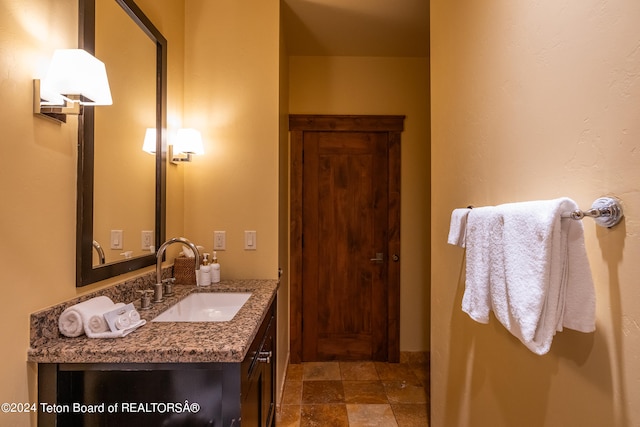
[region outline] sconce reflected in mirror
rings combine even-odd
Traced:
[[[142,150],[150,154],[156,154],[156,133],[157,133],[155,128],[147,128],[146,131],[144,140]]]
[[[42,80],[34,79],[34,113],[48,117],[60,122],[66,122],[66,114],[82,115],[82,105],[112,105],[112,99],[105,66],[101,61],[82,49],[57,49],[54,54],[46,76]]]
[[[204,150],[201,133],[198,130],[190,128],[183,128],[178,130],[176,140],[171,148],[172,148],[171,157],[171,162],[175,164],[192,161],[192,155],[196,154],[199,155],[204,154]]]

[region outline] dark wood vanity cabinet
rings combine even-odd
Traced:
[[[38,368],[38,426],[211,426],[235,427],[240,426],[258,427],[275,426],[275,401],[276,305],[275,300],[270,307],[242,363],[123,363],[59,364],[39,363]]]
[[[274,303],[251,346],[246,358],[242,363],[241,372],[242,381],[241,388],[242,399],[241,404],[243,426],[257,426],[264,427],[275,426],[275,381],[276,375],[275,370],[276,326],[275,303]]]

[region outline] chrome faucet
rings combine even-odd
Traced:
[[[189,246],[193,252],[195,257],[195,270],[200,270],[200,257],[199,252],[195,244],[182,237],[175,237],[163,243],[159,248],[157,252],[156,277],[157,283],[155,284],[154,295],[154,302],[161,302],[163,296],[162,281],[161,277],[162,259],[165,251],[168,246],[174,243],[180,243]]]
[[[93,240],[92,244],[94,248],[98,254],[99,258],[99,263],[100,265],[105,264],[106,259],[105,258],[105,254],[103,249],[99,243],[95,240]]]

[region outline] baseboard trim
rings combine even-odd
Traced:
[[[286,381],[286,375],[288,371],[288,367],[290,362],[290,352],[288,352],[287,355],[285,362],[282,381],[281,380],[281,385],[280,390],[277,391],[276,402],[276,413],[279,413],[281,408],[281,402],[283,397],[284,389]]]
[[[430,359],[430,352],[426,351],[400,351],[400,363],[429,363]]]

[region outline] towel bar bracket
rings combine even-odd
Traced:
[[[580,220],[586,217],[594,218],[596,224],[605,227],[610,228],[618,224],[622,220],[623,214],[623,210],[620,202],[617,198],[611,197],[601,197],[594,201],[590,209],[586,211],[577,210],[562,216],[576,220]]]

